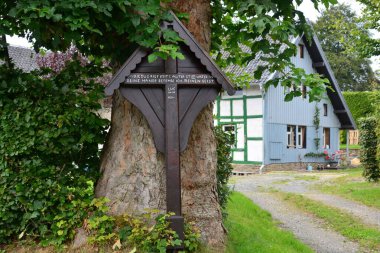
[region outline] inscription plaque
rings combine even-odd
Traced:
[[[135,73],[129,75],[124,82],[126,84],[170,84],[170,83],[195,85],[199,84],[203,84],[218,85],[214,77],[208,74],[168,74],[146,73]]]

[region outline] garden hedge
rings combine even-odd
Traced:
[[[376,132],[379,123],[379,119],[375,117],[369,117],[365,118],[361,118],[359,121],[359,125],[361,133],[360,135],[361,155],[361,161],[364,168],[363,172],[363,176],[369,181],[375,181],[375,182],[379,181],[380,177],[379,157],[377,155],[377,149],[380,144],[380,140],[377,135]]]
[[[375,110],[375,100],[374,96],[380,92],[343,92],[343,95],[352,114],[355,121],[358,122],[359,118],[371,116],[374,114]]]

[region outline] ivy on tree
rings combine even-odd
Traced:
[[[95,112],[100,109],[99,101],[103,96],[103,86],[91,79],[102,73],[102,67],[88,65],[84,66],[78,61],[73,61],[66,63],[66,67],[60,73],[53,73],[49,70],[38,70],[31,73],[24,73],[20,70],[0,65],[0,205],[0,243],[4,243],[16,237],[21,238],[29,236],[39,240],[43,245],[50,244],[58,245],[73,237],[75,230],[95,207],[91,203],[94,197],[93,192],[93,185],[98,178],[99,164],[99,153],[98,144],[103,143],[108,125],[108,121],[100,118]]]

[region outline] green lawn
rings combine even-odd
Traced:
[[[353,145],[349,145],[349,149],[359,149],[362,147],[359,145],[355,145],[351,144]],[[340,147],[341,151],[342,149],[345,150],[347,146],[346,144],[341,144]]]
[[[255,252],[264,253],[288,253],[292,252],[296,253],[307,252],[313,252],[310,248],[296,239],[292,233],[280,229],[274,221],[269,213],[261,209],[245,196],[239,193],[235,192],[232,195],[227,207],[228,215],[227,220],[225,224],[229,233],[226,253],[251,253]]]
[[[344,171],[348,175],[340,177],[322,184],[321,184],[316,187],[323,192],[332,194],[336,194],[346,198],[360,202],[366,205],[375,207],[380,208],[380,183],[370,183],[366,181],[362,176],[362,169],[353,169]]]
[[[347,238],[360,243],[363,248],[372,250],[374,250],[370,252],[380,252],[380,230],[365,225],[359,220],[351,215],[336,208],[331,207],[321,203],[321,202],[312,200],[297,194],[289,193],[276,193],[284,198],[284,200],[293,204],[302,210],[312,214],[321,219],[326,223],[326,226],[333,229]]]

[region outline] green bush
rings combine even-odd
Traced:
[[[377,148],[380,142],[376,133],[377,124],[380,122],[374,117],[370,117],[366,118],[363,118],[359,121],[361,133],[360,135],[361,155],[361,161],[363,164],[364,169],[363,172],[363,176],[369,181],[379,181],[380,177],[379,157],[377,157]]]
[[[0,209],[0,243],[6,243],[15,238],[30,237],[39,241],[44,245],[49,244],[59,245],[68,239],[73,238],[75,228],[81,225],[88,212],[97,208],[91,204],[94,197],[93,184],[98,179],[99,163],[99,153],[98,144],[103,143],[108,125],[108,121],[100,118],[95,112],[100,108],[98,101],[102,98],[103,90],[102,86],[94,82],[91,78],[99,75],[99,68],[92,66],[82,67],[79,62],[73,61],[61,73],[54,74],[46,70],[24,73],[20,70],[10,69],[4,66],[0,66]]]
[[[373,116],[375,109],[374,97],[373,96],[377,93],[375,92],[343,92],[344,97],[351,112],[355,121],[358,122],[359,119],[363,117]]]
[[[234,140],[233,135],[227,132],[223,131],[222,126],[215,126],[214,131],[217,142],[217,191],[218,195],[219,203],[223,210],[226,208],[227,203],[230,192],[230,190],[227,184],[230,177],[232,173],[232,169],[233,169],[231,164],[232,160],[231,152],[231,148],[234,144]]]
[[[373,96],[374,103],[376,106],[375,116],[377,121],[377,124],[376,133],[378,141],[377,147],[377,151],[378,165],[380,169],[380,92],[376,92]]]

